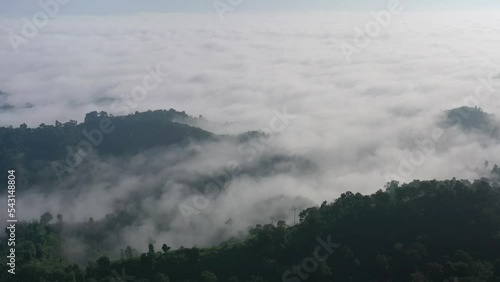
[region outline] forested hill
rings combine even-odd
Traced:
[[[292,226],[282,221],[250,229],[246,238],[242,240],[234,239],[212,248],[180,248],[172,251],[166,242],[156,242],[156,246],[164,244],[161,250],[155,249],[153,244],[149,244],[149,251],[140,255],[128,247],[123,246],[122,259],[112,261],[105,256],[84,266],[79,266],[63,259],[62,233],[74,226],[60,218],[55,222],[50,214],[43,215],[39,222],[23,223],[18,227],[17,281],[29,282],[62,281],[87,281],[224,282],[228,281],[257,282],[292,282],[309,281],[313,282],[344,281],[362,282],[371,281],[410,281],[414,282],[437,281],[500,281],[500,188],[498,182],[500,172],[496,166],[491,176],[498,181],[483,179],[471,183],[465,180],[431,181],[417,181],[400,186],[396,181],[387,185],[385,191],[380,190],[372,195],[364,195],[347,192],[332,202],[309,208],[300,213],[300,223]],[[6,266],[6,242],[1,242],[1,265]],[[98,226],[97,222],[83,223],[90,234]],[[7,271],[2,271],[0,281],[10,281]]]
[[[153,147],[177,144],[181,145],[193,140],[200,141],[214,138],[214,134],[184,123],[197,121],[185,113],[169,109],[131,114],[127,116],[115,116],[109,115],[105,112],[92,112],[87,114],[83,123],[78,124],[75,120],[64,123],[56,121],[54,126],[42,124],[36,128],[30,128],[23,124],[19,128],[7,127],[0,127],[0,170],[5,171],[9,168],[15,167],[23,175],[23,179],[28,180],[32,183],[44,178],[52,178],[56,176],[51,169],[52,162],[57,161],[64,165],[68,165],[72,161],[71,157],[78,149],[91,153],[96,153],[100,155],[117,155],[121,156],[134,154]]]
[[[498,139],[500,136],[498,121],[494,115],[486,113],[480,108],[475,107],[475,108],[465,106],[456,108],[444,112],[443,122],[441,125],[445,127],[452,126],[458,126],[465,132],[477,132],[482,134],[488,136]]]

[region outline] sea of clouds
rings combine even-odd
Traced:
[[[288,173],[234,177],[228,188],[204,207],[187,226],[178,206],[194,197],[181,192],[184,179],[221,170],[230,160],[242,165],[251,165],[234,141],[197,145],[195,157],[176,147],[138,155],[127,164],[112,159],[98,160],[101,174],[83,179],[84,167],[75,172],[81,179],[72,193],[47,195],[34,193],[20,200],[20,213],[27,218],[36,218],[43,212],[63,213],[70,220],[98,219],[113,211],[119,202],[145,187],[165,186],[159,197],[143,199],[142,205],[149,208],[149,216],[123,236],[125,243],[144,250],[148,237],[154,237],[158,243],[169,242],[174,246],[207,245],[221,238],[220,227],[230,216],[236,224],[232,231],[224,231],[222,237],[229,237],[251,225],[270,222],[271,216],[293,221],[292,207],[329,201],[346,191],[370,193],[380,189],[391,179],[407,182],[416,179],[478,178],[484,175],[483,162],[498,163],[500,154],[499,140],[480,133],[467,133],[457,128],[443,128],[438,124],[444,110],[466,105],[479,107],[492,114],[499,112],[500,36],[500,14],[492,12],[462,13],[408,13],[403,9],[398,12],[350,13],[256,14],[228,13],[222,18],[216,14],[151,14],[112,16],[56,16],[37,31],[35,36],[13,48],[12,37],[23,34],[23,20],[16,18],[0,18],[0,91],[0,103],[14,106],[0,111],[0,126],[18,126],[24,122],[33,127],[73,119],[81,122],[86,113],[95,110],[118,114],[116,103],[134,102],[129,112],[173,108],[195,116],[202,115],[213,123],[205,128],[219,134],[236,134],[251,130],[268,130],[276,113],[285,111],[294,117],[269,143],[258,149],[256,159],[278,152],[307,159],[316,165],[315,171],[306,175],[293,170]],[[138,101],[133,99],[132,92],[152,69],[169,74]],[[165,215],[170,215],[168,231],[158,231],[155,224]]]

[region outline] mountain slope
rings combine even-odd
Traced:
[[[115,281],[126,276],[128,281],[195,281],[199,282],[228,281],[286,281],[295,282],[307,280],[315,282],[338,281],[500,281],[500,184],[486,180],[473,182],[453,180],[443,181],[415,181],[409,184],[400,186],[395,182],[388,184],[385,192],[380,190],[372,195],[364,195],[347,192],[331,203],[307,209],[300,213],[300,223],[291,227],[284,222],[251,228],[245,240],[231,240],[213,248],[181,248],[169,252],[168,242],[157,242],[156,246],[163,244],[163,252],[156,252],[152,243],[148,252],[138,256],[136,251],[124,247],[121,260],[111,261],[105,256],[83,269],[62,259],[60,233],[75,224],[62,222],[47,224],[47,215],[43,216],[40,222],[22,223],[20,230],[32,230],[21,233],[23,243],[35,247],[19,255],[18,277],[25,281],[91,281]],[[2,241],[2,254],[7,251]],[[88,228],[97,223],[87,222]]]
[[[55,179],[56,174],[46,169],[53,166],[53,162],[57,161],[60,166],[72,168],[78,160],[90,154],[123,156],[132,155],[150,148],[187,144],[192,141],[201,141],[213,139],[215,135],[207,131],[178,122],[193,119],[184,113],[171,109],[131,114],[127,116],[111,116],[104,112],[92,112],[86,115],[84,122],[79,124],[75,121],[70,121],[63,124],[56,121],[55,125],[48,125],[42,124],[36,128],[28,128],[24,123],[18,128],[0,128],[0,169],[4,171],[13,167],[19,170],[31,184],[43,179]]]

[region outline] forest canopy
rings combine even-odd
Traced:
[[[402,185],[394,181],[386,185],[385,189],[370,195],[347,192],[331,202],[303,210],[299,216],[300,222],[295,225],[282,221],[250,228],[244,239],[232,239],[210,248],[185,248],[171,249],[168,242],[164,242],[161,250],[156,250],[153,243],[143,248],[148,250],[142,253],[124,245],[119,259],[112,260],[104,255],[95,261],[77,264],[64,258],[63,233],[73,229],[89,230],[87,235],[90,240],[99,241],[99,228],[109,228],[116,221],[128,219],[114,217],[101,222],[67,223],[61,214],[55,219],[51,214],[43,214],[39,221],[24,222],[19,225],[19,261],[16,278],[23,282],[68,281],[120,281],[125,278],[129,281],[233,281],[295,281],[415,281],[500,281],[500,184],[500,171],[496,165],[490,179],[483,179],[472,182],[454,179],[443,181],[417,181]],[[1,243],[2,265],[6,265],[6,244]],[[11,281],[4,270],[1,281]],[[325,260],[313,260],[316,251]]]

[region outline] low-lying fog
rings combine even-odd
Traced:
[[[440,122],[446,110],[462,106],[478,107],[491,114],[499,113],[500,61],[499,14],[403,13],[392,16],[386,27],[378,24],[370,13],[315,13],[296,15],[264,14],[260,15],[232,14],[221,20],[214,14],[185,15],[177,14],[149,14],[134,16],[63,16],[51,21],[15,53],[8,39],[0,44],[0,126],[18,126],[24,122],[33,127],[73,119],[81,122],[86,113],[95,110],[118,114],[153,109],[175,109],[195,116],[202,115],[211,122],[199,126],[216,133],[232,135],[258,129],[270,134],[270,139],[257,139],[248,143],[238,143],[230,139],[182,148],[175,147],[150,150],[127,160],[92,156],[63,182],[52,185],[50,194],[42,184],[38,192],[19,197],[18,215],[25,219],[37,218],[46,211],[63,214],[66,221],[98,220],[118,209],[140,213],[139,219],[120,235],[119,248],[128,244],[143,251],[150,239],[176,247],[214,244],[256,224],[267,224],[282,219],[293,224],[293,207],[304,208],[334,199],[345,191],[371,193],[382,188],[391,179],[407,182],[416,179],[478,178],[485,175],[484,162],[499,163],[500,148],[498,136],[479,131],[465,131],[459,127],[445,128]],[[213,179],[210,195],[192,190],[199,178],[211,174],[218,178],[232,176],[224,189]],[[2,18],[0,22],[0,35],[8,37],[11,32],[22,32],[19,20]],[[147,92],[138,100],[130,94],[151,72],[158,76],[149,81]],[[277,155],[290,156],[276,165],[264,168],[265,159]],[[229,167],[242,167],[246,173],[222,172]],[[370,33],[359,38],[357,31]],[[230,217],[233,224],[224,224]]]

